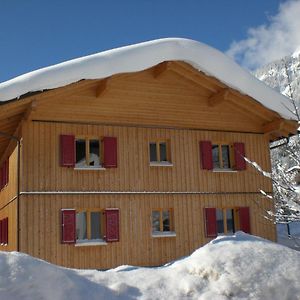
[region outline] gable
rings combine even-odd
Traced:
[[[280,114],[283,118],[290,119],[295,119],[292,111],[293,107],[284,96],[278,93],[261,82],[248,72],[240,67],[228,57],[219,51],[199,42],[191,40],[179,38],[166,38],[128,46],[110,50],[84,57],[72,60],[25,74],[3,83],[0,83],[0,101],[7,101],[11,99],[18,98],[27,93],[62,87],[75,82],[85,79],[103,79],[118,74],[131,73],[145,70],[165,61],[179,61],[186,62],[200,72],[204,72],[208,76],[214,77],[227,86],[251,97],[270,109]]]
[[[31,119],[107,124],[118,124],[147,126],[218,130],[245,132],[265,133],[265,126],[275,119],[282,120],[278,114],[267,109],[254,100],[227,87],[215,79],[200,73],[189,65],[179,62],[168,62],[140,72],[116,75],[104,80],[91,80],[78,83],[76,88],[64,92],[64,88],[57,89],[61,92],[45,99],[41,96],[37,103],[37,107],[32,114]]]
[[[268,133],[271,139],[289,134],[296,129],[295,122],[283,120],[278,113],[271,111],[253,99],[238,92],[226,86],[221,82],[198,71],[186,63],[178,62],[165,62],[149,69],[133,73],[115,75],[103,80],[85,80],[60,88],[32,95],[18,101],[14,101],[1,106],[5,109],[0,112],[2,130],[13,135],[22,120],[32,120],[99,124],[143,126],[198,129],[239,132]],[[0,153],[3,154],[9,139],[3,136],[0,145]]]

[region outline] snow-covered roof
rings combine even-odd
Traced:
[[[230,58],[221,52],[209,46],[199,42],[187,39],[177,38],[165,38],[114,49],[75,59],[25,74],[0,84],[0,101],[6,101],[17,98],[29,92],[39,91],[61,87],[78,81],[82,79],[99,79],[108,77],[115,74],[141,71],[147,69],[164,61],[173,61],[171,60],[183,61],[189,64],[208,75],[213,76],[228,86],[259,101],[264,106],[278,113],[283,117],[287,119],[295,119],[294,114],[287,109],[286,106],[293,110],[287,98],[267,86],[237,64]]]

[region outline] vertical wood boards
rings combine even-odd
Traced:
[[[9,158],[9,177],[8,184],[1,190],[0,195],[0,219],[8,217],[8,245],[6,246],[0,245],[0,251],[10,251],[17,250],[17,198],[16,200],[17,192],[17,146],[11,154]]]
[[[203,212],[204,207],[227,207],[250,206],[251,233],[274,241],[276,238],[273,224],[265,220],[260,207],[271,208],[271,203],[257,195],[157,195],[133,194],[131,195],[56,195],[22,195],[22,202],[22,232],[28,232],[28,235],[21,235],[21,251],[63,266],[78,268],[94,268],[105,269],[115,267],[122,264],[149,266],[154,265],[160,265],[191,253],[196,249],[209,241],[205,236]],[[60,244],[60,237],[61,231],[60,212],[61,208],[80,208],[78,207],[99,208],[116,207],[120,209],[120,242],[97,246],[88,246],[80,247],[68,244]],[[151,237],[151,211],[158,207],[174,209],[174,218],[176,237]],[[31,219],[44,220],[43,224],[34,223]],[[32,219],[26,217],[27,215],[32,215]],[[37,205],[38,209],[34,209]]]
[[[82,125],[41,122],[31,122],[24,127],[23,176],[22,191],[121,191],[134,192],[138,191],[181,192],[258,192],[262,189],[267,192],[272,192],[271,181],[262,175],[248,163],[246,171],[226,172],[217,172],[201,169],[199,142],[203,140],[220,141],[231,144],[235,142],[245,142],[246,157],[257,163],[266,171],[270,171],[269,150],[267,141],[263,135],[239,133],[179,130],[113,126]],[[117,138],[118,152],[118,168],[102,170],[77,170],[73,168],[61,167],[59,163],[59,135],[72,133],[76,136],[92,136],[101,139],[105,136],[113,136]],[[149,166],[149,141],[161,139],[170,141],[171,160],[172,166]],[[32,137],[33,142],[29,142]]]
[[[261,165],[265,170],[270,171],[268,144],[263,135],[253,134],[191,130],[184,129],[150,128],[123,126],[88,125],[46,122],[28,122],[24,125],[23,174],[22,191],[110,191],[112,194],[52,195],[21,195],[21,224],[22,230],[20,250],[30,254],[64,266],[79,268],[95,268],[106,269],[122,264],[145,265],[159,265],[191,253],[195,249],[209,241],[205,236],[203,213],[203,207],[227,207],[250,206],[251,233],[273,240],[277,239],[274,225],[264,219],[263,209],[272,209],[272,204],[257,192],[261,189],[270,192],[272,188],[270,180],[264,177],[249,165],[245,171],[233,172],[214,172],[200,169],[199,141],[206,140],[231,143],[238,142],[245,143],[247,157]],[[120,209],[120,242],[101,246],[89,246],[81,247],[60,244],[60,209],[65,208],[96,208],[103,209],[108,207],[116,207]],[[76,170],[59,166],[59,138],[60,134],[70,134],[96,137],[113,136],[117,138],[118,148],[118,168],[103,170]],[[151,211],[156,208],[173,208],[176,237],[154,238],[151,234]],[[164,167],[154,167],[149,165],[149,141],[161,139],[170,141],[172,166]],[[153,192],[186,192],[186,194],[133,194],[142,191]],[[187,192],[210,192],[219,193],[213,195],[187,194]],[[113,194],[114,192],[129,192],[129,194]],[[35,143],[30,143],[30,138],[36,139]],[[43,142],[38,141],[41,134]],[[45,182],[40,182],[41,177]]]

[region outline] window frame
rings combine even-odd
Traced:
[[[171,158],[171,153],[170,140],[168,139],[150,139],[148,142],[148,157],[150,166],[173,166]],[[166,144],[166,161],[162,161],[161,159],[160,150],[160,144],[161,144],[164,143]],[[155,161],[151,161],[150,155],[151,157],[150,146],[151,144],[155,144],[156,146],[156,154],[157,160]]]
[[[98,244],[104,244],[106,245],[107,243],[105,239],[106,229],[106,222],[105,209],[95,208],[91,209],[83,208],[78,208],[80,209],[76,209],[76,219],[78,213],[86,212],[86,220],[87,234],[87,238],[85,239],[77,239],[77,234],[76,232],[76,237],[75,246],[78,245],[82,245],[87,244],[85,245]],[[100,221],[100,234],[103,238],[96,239],[92,239],[91,236],[91,214],[92,212],[96,212],[101,214],[101,216],[103,216]],[[76,227],[75,230],[77,229]]]
[[[74,169],[77,170],[106,170],[103,166],[104,160],[104,151],[103,138],[95,137],[96,136],[91,136],[75,135],[75,146],[74,144],[75,150],[75,165]],[[93,140],[97,140],[99,143],[99,165],[97,166],[91,166],[89,165],[90,157],[90,141]],[[76,153],[76,142],[79,140],[84,140],[85,142],[85,165],[83,166],[79,166],[76,161],[77,160]]]
[[[214,167],[214,160],[213,163],[213,171],[230,171],[235,172],[234,167],[235,163],[234,158],[234,148],[232,143],[226,142],[213,141],[211,142],[212,152],[212,160],[213,158],[213,148],[214,146],[218,146],[218,151],[219,167]],[[228,146],[229,152],[229,163],[230,167],[228,168],[224,168],[223,159],[222,146]]]
[[[172,208],[153,208],[151,211],[151,217],[150,215],[151,225],[151,233],[152,237],[175,237],[176,235],[175,229],[174,214],[174,209]],[[159,212],[159,220],[160,230],[158,231],[153,231],[153,216],[152,218],[153,212]],[[163,228],[163,213],[164,211],[168,211],[169,213],[169,224],[170,230],[168,231],[164,231]]]
[[[223,214],[223,225],[224,231],[223,233],[219,233],[217,227],[217,236],[222,235],[231,235],[240,230],[240,225],[239,212],[239,208],[241,207],[229,207],[225,206],[227,207],[216,207],[216,212],[217,214],[217,210],[222,210]],[[226,215],[227,210],[232,210],[233,212],[233,225],[234,223],[233,233],[228,233],[227,218],[227,213]]]

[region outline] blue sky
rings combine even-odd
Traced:
[[[120,46],[163,37],[184,37],[194,39],[205,43],[225,52],[231,47],[233,42],[239,43],[250,38],[248,30],[264,24],[269,28],[272,21],[272,16],[278,14],[279,3],[296,2],[291,0],[282,1],[276,0],[212,0],[208,1],[194,0],[158,0],[98,1],[88,0],[84,1],[54,0],[49,1],[39,0],[0,0],[0,82],[4,81],[30,71],[81,56]],[[239,59],[240,52],[234,55]]]

